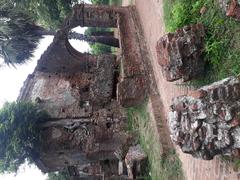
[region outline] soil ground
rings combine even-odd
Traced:
[[[168,110],[171,103],[171,99],[177,96],[187,94],[191,89],[185,86],[181,86],[182,81],[174,82],[167,82],[163,77],[161,73],[160,68],[157,62],[157,56],[155,48],[158,39],[165,33],[165,29],[163,17],[163,4],[162,0],[123,0],[123,5],[126,6],[131,4],[135,4],[140,17],[141,22],[149,51],[152,66],[154,71],[154,75],[157,82],[157,89],[161,99],[165,117],[166,120]],[[192,156],[182,153],[181,150],[176,147],[177,152],[182,163],[182,166],[185,178],[189,180],[240,180],[240,172],[234,172],[232,168],[227,163],[223,161],[218,157],[214,158],[214,160],[208,161],[193,158]],[[149,110],[150,113],[155,110]]]

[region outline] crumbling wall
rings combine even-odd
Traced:
[[[219,154],[225,154],[230,155],[238,154],[240,146],[240,82],[238,78],[231,77],[218,82],[217,82],[193,92],[187,96],[181,96],[174,99],[171,107],[172,109],[169,113],[169,117],[168,121],[172,139],[176,144],[180,146],[183,152],[191,154],[196,157],[208,160]]]
[[[58,168],[63,168],[67,165],[71,166],[82,165],[91,162],[97,162],[100,160],[112,160],[117,159],[114,153],[119,149],[123,149],[123,145],[127,144],[128,139],[128,135],[123,131],[126,127],[126,118],[122,110],[119,106],[117,102],[113,102],[103,109],[99,109],[98,111],[94,111],[92,116],[88,118],[76,119],[51,120],[46,122],[41,125],[42,129],[42,140],[43,138],[42,154],[49,154],[45,156],[40,157],[43,161],[48,163],[48,167],[53,171],[56,170],[55,166],[58,161]],[[59,155],[58,157],[54,156],[50,157],[48,155],[52,153],[55,153]],[[54,162],[51,162],[52,157],[54,157]]]
[[[198,76],[203,73],[204,66],[204,62],[202,57],[202,53],[204,48],[204,28],[202,24],[197,24],[195,25],[186,26],[183,28],[178,29],[175,33],[169,33],[160,38],[158,42],[156,47],[158,58],[158,62],[162,69],[162,72],[167,81],[174,81],[182,78],[185,81],[192,79]]]
[[[73,11],[72,13],[66,20],[63,27],[65,28],[69,28],[71,29],[77,26],[96,27],[117,27],[117,18],[124,10],[124,8],[115,6],[106,6],[100,5],[102,6],[97,5],[83,4],[78,4],[80,5],[76,5],[73,7]]]
[[[125,13],[120,16],[119,15],[118,24],[120,32],[120,36],[121,44],[120,42],[122,52],[121,63],[121,70],[118,87],[118,100],[124,107],[128,107],[136,105],[143,103],[148,94],[149,86],[148,75],[149,73],[145,63],[148,59],[148,53],[145,44],[143,33],[141,30],[140,19],[139,21],[138,15],[134,7],[129,7],[125,9]]]
[[[28,78],[19,96],[19,100],[26,100],[36,102],[51,115],[52,118],[63,118],[70,117],[74,118],[79,117],[87,117],[91,116],[93,107],[95,109],[103,107],[107,103],[111,102],[114,86],[115,57],[110,55],[104,55],[96,58],[96,64],[92,67],[91,71],[85,72],[80,71],[75,73],[69,72],[58,73],[52,67],[53,72],[42,72],[36,71],[30,76]],[[52,62],[48,61],[49,66],[51,66]],[[39,62],[41,65],[42,59]]]

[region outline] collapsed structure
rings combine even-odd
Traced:
[[[146,78],[146,71],[143,64],[144,54],[142,52],[144,48],[144,42],[141,42],[141,36],[139,24],[136,23],[137,15],[133,7],[120,7],[98,6],[83,4],[74,6],[72,14],[66,20],[51,44],[41,57],[33,73],[29,75],[22,88],[17,101],[30,101],[38,103],[40,107],[48,112],[51,117],[47,122],[41,124],[43,144],[41,149],[34,159],[39,168],[44,172],[60,171],[66,168],[72,176],[80,176],[88,179],[109,178],[115,176],[122,175],[118,168],[118,161],[124,159],[126,154],[122,153],[122,157],[117,156],[116,153],[130,146],[130,139],[129,135],[125,133],[126,119],[122,106],[126,107],[139,104],[146,98],[148,91],[148,81]],[[119,27],[120,46],[122,51],[122,57],[117,57],[113,55],[104,55],[96,56],[86,53],[81,53],[75,50],[68,41],[68,34],[70,30],[77,26],[98,27]]]

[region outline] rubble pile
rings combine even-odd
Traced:
[[[169,114],[168,122],[170,129],[172,141],[179,145],[183,152],[191,154],[196,157],[208,160],[212,159],[216,155],[220,154],[231,155],[238,155],[240,146],[240,82],[238,78],[231,77],[218,82],[217,82],[193,92],[188,96],[181,96],[174,99]]]

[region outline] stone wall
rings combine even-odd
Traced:
[[[195,25],[186,26],[183,28],[179,29],[174,33],[169,33],[160,38],[158,42],[156,47],[158,58],[158,62],[161,67],[162,72],[167,81],[174,81],[182,78],[185,81],[192,79],[203,73],[204,63],[202,56],[202,54],[204,47],[204,27],[200,23]]]
[[[237,78],[231,77],[223,80],[201,88],[201,89],[194,91],[189,96],[181,96],[174,99],[171,106],[172,110],[169,114],[169,119],[168,119],[172,140],[178,145],[179,145],[183,152],[191,154],[196,157],[209,160],[213,158],[216,155],[222,154],[231,155],[238,155],[240,146],[240,94],[240,80]]]

